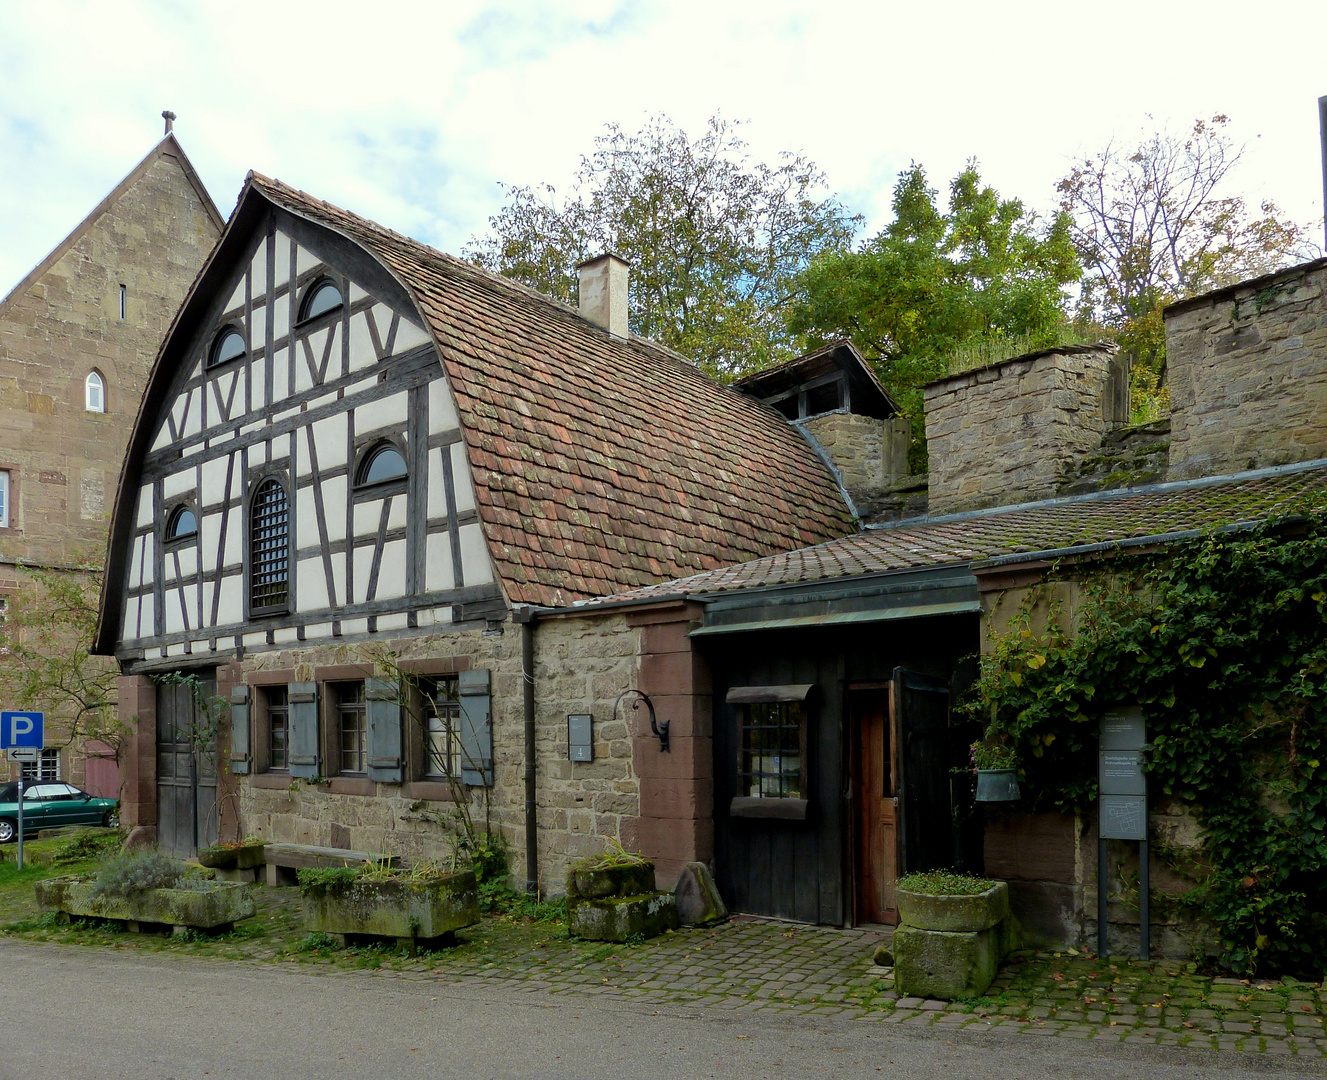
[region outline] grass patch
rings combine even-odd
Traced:
[[[992,880],[979,878],[943,870],[909,874],[898,880],[897,887],[906,891],[925,895],[944,896],[953,896],[976,895],[991,889],[996,883]]]

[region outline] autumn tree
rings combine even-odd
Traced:
[[[1133,357],[1141,389],[1156,388],[1164,374],[1164,334],[1160,309],[1168,303],[1313,257],[1308,229],[1288,219],[1272,201],[1262,201],[1256,210],[1230,188],[1230,177],[1245,152],[1228,136],[1229,117],[1219,115],[1197,120],[1183,136],[1159,131],[1131,147],[1110,143],[1099,153],[1083,156],[1057,185],[1063,211],[1071,216],[1073,240],[1085,268],[1080,313],[1113,329],[1125,350]]]
[[[462,253],[480,265],[571,303],[577,298],[576,264],[610,249],[631,262],[630,330],[665,344],[720,377],[739,374],[791,356],[794,342],[782,316],[797,274],[817,255],[843,248],[851,241],[859,222],[825,188],[825,178],[805,156],[786,152],[773,164],[752,159],[735,123],[715,116],[694,140],[665,116],[657,116],[633,134],[612,123],[595,141],[594,153],[583,157],[570,192],[562,195],[549,185],[509,188],[506,206],[489,220],[489,235],[473,238]]]
[[[894,221],[855,251],[837,250],[820,255],[798,278],[796,299],[788,307],[788,326],[811,346],[845,336],[875,362],[880,375],[921,434],[921,384],[946,374],[958,358],[975,356],[991,360],[1062,342],[1068,332],[1066,287],[1081,275],[1064,213],[1045,223],[1016,199],[1006,198],[982,182],[975,161],[950,182],[948,208],[942,211],[922,166],[915,163],[898,178],[893,197]]]

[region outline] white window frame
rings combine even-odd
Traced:
[[[59,750],[54,748],[40,750],[40,761],[32,763],[23,763],[22,768],[24,783],[55,783],[60,781],[60,759]]]
[[[10,474],[8,470],[0,469],[0,528],[8,528],[10,524]]]
[[[91,412],[106,413],[106,393],[105,380],[98,371],[92,370],[85,379],[85,410]]]

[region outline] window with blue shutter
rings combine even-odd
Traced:
[[[490,673],[487,669],[459,672],[458,681],[461,719],[461,765],[463,783],[472,786],[491,786],[493,781],[492,719],[491,708]]]
[[[231,772],[236,775],[243,775],[251,772],[249,687],[244,685],[233,687],[231,694],[231,725],[230,752]]]
[[[369,779],[385,783],[402,783],[403,775],[401,713],[398,684],[394,681],[372,678],[366,681],[368,772]]]
[[[290,683],[288,687],[289,726],[288,737],[288,754],[289,772],[292,777],[310,778],[319,774],[319,739],[316,683]]]

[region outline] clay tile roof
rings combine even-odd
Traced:
[[[682,595],[698,596],[764,586],[791,585],[857,575],[882,573],[1123,542],[1251,522],[1289,514],[1327,511],[1327,460],[1231,476],[1162,484],[931,518],[921,518],[872,527],[849,537],[626,593],[602,603],[660,599]]]
[[[432,331],[460,412],[480,516],[496,569],[511,603],[558,604],[610,594],[830,540],[854,527],[835,482],[802,437],[776,412],[713,380],[686,360],[645,339],[614,337],[558,302],[270,179],[251,173],[248,183],[277,205],[347,236],[379,259],[411,293]]]

